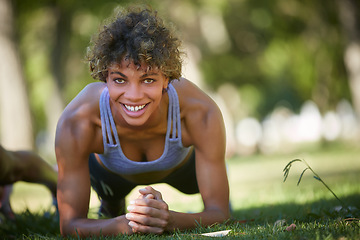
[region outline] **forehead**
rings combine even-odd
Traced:
[[[153,73],[157,73],[161,72],[162,73],[159,67],[149,65],[149,64],[142,62],[144,63],[135,64],[133,60],[126,58],[125,58],[120,62],[116,62],[109,65],[108,68],[109,70],[113,69],[122,70],[129,70],[129,69],[138,71],[139,72],[147,73],[151,72]]]

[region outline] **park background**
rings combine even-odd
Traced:
[[[90,38],[99,28],[104,19],[112,15],[115,8],[136,2],[147,4],[158,10],[159,15],[172,22],[183,42],[184,50],[187,54],[184,58],[184,76],[206,91],[219,105],[224,116],[227,132],[227,157],[232,198],[245,200],[252,194],[268,204],[281,198],[306,202],[300,195],[287,196],[282,184],[271,186],[265,183],[271,179],[282,183],[282,168],[294,158],[304,158],[316,169],[329,176],[350,176],[347,180],[353,193],[360,195],[359,179],[360,110],[360,3],[355,0],[312,1],[280,0],[269,1],[231,0],[226,1],[218,0],[111,1],[28,0],[0,0],[0,143],[9,150],[32,149],[55,167],[54,138],[57,121],[66,104],[88,83],[93,82],[84,58]],[[28,209],[34,211],[43,210],[51,205],[51,197],[45,188],[19,183],[15,187],[12,199],[14,210],[19,212]],[[176,201],[194,211],[200,207],[193,202],[200,196],[185,197],[174,190],[161,185],[159,190],[169,191],[169,201]],[[244,202],[234,201],[233,208],[241,208]],[[94,195],[91,200],[94,207],[98,204]],[[296,185],[296,181],[284,186],[288,187]],[[309,180],[306,184],[318,184]]]

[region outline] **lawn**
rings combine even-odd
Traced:
[[[179,232],[159,236],[147,235],[135,235],[139,239],[195,239],[201,237],[197,234],[216,231],[231,230],[226,238],[255,239],[360,239],[360,149],[341,145],[332,145],[319,150],[303,151],[296,153],[274,156],[256,155],[252,156],[232,158],[227,161],[230,186],[231,190],[231,204],[233,211],[233,219],[225,224],[220,224],[205,228],[199,227],[191,231]],[[0,236],[12,239],[61,239],[58,229],[58,224],[51,202],[50,194],[44,187],[34,184],[16,183],[11,199],[13,207],[17,214],[17,222],[3,222],[0,226]],[[168,202],[170,209],[181,211],[192,212],[201,210],[202,206],[199,195],[189,196],[181,194],[176,190],[165,185],[159,184],[153,186],[163,192],[164,200]],[[305,159],[313,169],[345,204],[351,210],[348,212],[340,209],[340,203],[322,183],[314,178],[310,171],[305,172],[298,187],[297,183],[300,175],[306,166],[300,162],[294,163],[287,180],[283,183],[283,169],[289,161],[296,158]],[[95,194],[92,194],[89,217],[96,217],[97,208],[99,203]],[[293,223],[297,227],[290,232],[285,229]],[[134,198],[137,194],[135,189],[130,195],[127,200]],[[129,239],[135,237],[119,236],[116,239]]]

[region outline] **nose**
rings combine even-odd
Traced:
[[[143,99],[142,98],[144,94],[140,86],[137,84],[131,83],[133,84],[129,84],[125,91],[124,96],[127,99],[131,101],[135,102],[141,99]]]

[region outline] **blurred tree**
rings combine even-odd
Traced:
[[[315,101],[322,111],[332,108],[343,98],[350,98],[349,87],[343,60],[343,49],[342,38],[336,3],[332,2],[325,4],[315,1],[276,0],[278,1],[228,1],[228,5],[224,9],[224,17],[231,43],[230,50],[220,54],[214,54],[206,44],[202,45],[203,58],[202,65],[206,80],[215,88],[219,87],[223,82],[230,82],[241,88],[250,84],[259,89],[263,97],[256,111],[261,115],[257,117],[263,117],[280,102],[285,102],[296,111],[304,101],[311,99]]]
[[[345,65],[348,72],[350,85],[353,98],[353,104],[357,113],[359,122],[360,122],[360,11],[360,5],[359,1],[353,0],[339,0],[337,1],[339,8],[339,15],[346,39],[344,54]]]
[[[80,90],[90,79],[87,67],[83,60],[84,60],[85,51],[91,35],[96,31],[101,19],[110,14],[119,1],[103,1],[101,2],[93,0],[86,1],[50,0],[30,1],[14,0],[16,34],[18,38],[28,84],[29,84],[29,100],[33,113],[36,117],[34,124],[37,141],[40,145],[45,144],[50,154],[53,154],[53,144],[56,126],[59,117],[65,106]]]
[[[271,1],[231,0],[227,1],[209,0],[168,0],[164,1],[149,0],[136,2],[148,4],[159,11],[161,15],[174,22],[180,30],[179,34],[189,52],[189,58],[184,61],[199,65],[202,71],[191,80],[196,82],[196,78],[203,78],[207,85],[214,90],[220,89],[225,82],[235,87],[241,98],[241,109],[244,113],[263,118],[278,104],[285,104],[295,110],[299,109],[304,101],[312,99],[319,105],[322,111],[332,108],[343,98],[352,99],[356,105],[355,95],[360,91],[355,89],[355,84],[349,85],[346,69],[351,76],[360,68],[351,71],[349,63],[344,64],[344,52],[346,45],[341,29],[345,29],[348,36],[353,36],[359,26],[351,27],[345,18],[352,12],[353,19],[358,20],[359,7],[346,8],[348,2],[355,4],[355,0],[331,1],[326,4],[316,1],[277,0]],[[52,135],[59,115],[64,107],[91,79],[87,67],[83,60],[91,35],[95,33],[101,21],[111,15],[116,7],[133,1],[106,0],[102,1],[39,0],[35,1],[13,0],[15,15],[15,30],[27,82],[21,86],[28,86],[29,101],[31,112],[35,117],[34,126],[36,134],[46,132]],[[21,95],[26,97],[26,90]],[[53,139],[50,135],[50,144]]]
[[[24,79],[21,62],[19,56],[18,50],[14,36],[14,27],[13,10],[11,0],[0,0],[0,83],[0,121],[1,125],[0,132],[1,133],[0,138],[1,144],[8,149],[32,149],[33,143],[32,121],[27,96],[27,85]]]
[[[344,39],[339,18],[339,9],[336,1],[330,2],[325,5],[320,2],[288,0],[264,1],[244,1],[188,0],[178,1],[162,1],[158,8],[180,26],[182,37],[187,45],[196,46],[196,51],[189,55],[198,57],[204,80],[213,90],[217,90],[225,83],[231,83],[237,88],[241,96],[242,108],[250,106],[248,114],[263,118],[279,104],[283,104],[295,111],[299,110],[302,104],[310,99],[316,102],[322,112],[334,109],[341,99],[355,100],[355,91],[350,89],[348,78],[343,59],[344,53]],[[360,8],[353,7],[353,11],[358,12]]]

